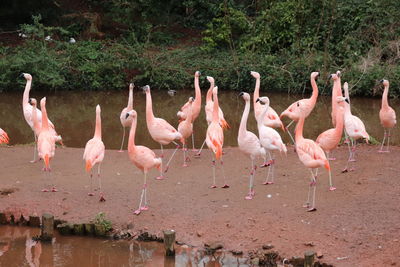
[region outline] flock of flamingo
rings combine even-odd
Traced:
[[[341,77],[340,70],[328,77],[333,80],[332,95],[332,123],[334,127],[321,133],[315,141],[303,137],[303,129],[305,121],[315,107],[318,96],[318,89],[316,81],[319,75],[318,71],[311,73],[311,85],[313,89],[311,98],[298,100],[279,115],[270,105],[269,97],[260,97],[260,74],[252,70],[251,74],[256,80],[253,98],[254,115],[258,125],[258,136],[247,130],[246,126],[250,111],[251,96],[245,92],[238,94],[243,98],[245,105],[239,128],[238,139],[239,149],[250,158],[251,162],[249,185],[249,191],[244,199],[251,200],[254,196],[254,178],[257,167],[255,161],[260,157],[263,161],[262,167],[269,167],[264,184],[274,184],[274,167],[275,161],[273,153],[277,151],[286,153],[287,149],[281,138],[280,134],[273,128],[280,128],[289,134],[294,144],[299,159],[311,173],[311,181],[309,188],[307,201],[304,206],[309,211],[315,211],[316,178],[319,166],[325,168],[329,174],[329,190],[335,190],[332,181],[330,161],[335,159],[331,157],[331,152],[338,146],[344,131],[345,141],[349,148],[349,157],[343,172],[352,171],[354,167],[349,166],[355,159],[355,152],[358,139],[364,139],[368,142],[369,136],[362,121],[351,113],[348,83],[343,83],[344,97],[342,93]],[[164,119],[155,117],[153,111],[150,87],[147,85],[142,88],[146,95],[146,121],[148,130],[153,140],[160,144],[161,148],[160,158],[149,148],[135,144],[135,135],[137,126],[138,114],[133,108],[133,93],[134,85],[130,83],[128,105],[121,112],[120,119],[123,129],[122,143],[120,151],[122,151],[124,143],[126,128],[130,127],[128,146],[128,155],[132,163],[144,173],[144,179],[138,208],[133,212],[137,215],[148,209],[147,188],[147,175],[150,169],[157,168],[161,174],[155,179],[164,179],[170,163],[178,149],[182,147],[183,155],[183,167],[187,166],[187,140],[191,135],[194,149],[193,134],[193,124],[201,112],[201,92],[199,84],[200,71],[196,71],[194,77],[195,97],[190,97],[177,114],[179,118],[179,124],[177,130]],[[46,110],[46,98],[42,98],[40,102],[41,110],[37,109],[37,100],[29,97],[32,80],[31,74],[23,73],[22,76],[27,80],[22,103],[25,120],[34,132],[35,142],[33,162],[37,162],[36,155],[44,162],[44,171],[50,174],[50,162],[55,154],[55,142],[62,144],[62,138],[56,131],[54,125],[48,118],[48,114]],[[213,154],[212,167],[213,182],[210,188],[217,188],[215,170],[217,159],[221,163],[223,182],[222,188],[229,188],[224,172],[223,157],[224,132],[229,126],[219,105],[218,98],[218,90],[213,77],[207,76],[210,86],[207,92],[205,109],[208,126],[205,141],[197,153],[199,157],[205,143]],[[101,107],[96,105],[96,123],[94,137],[88,141],[85,147],[83,158],[86,164],[86,170],[90,175],[90,189],[89,196],[93,196],[92,185],[93,176],[92,169],[97,163],[100,194],[100,201],[106,201],[101,189],[100,167],[105,155],[105,147],[102,141],[101,118]],[[381,123],[384,129],[384,136],[379,152],[389,152],[390,138],[390,131],[396,124],[396,113],[388,104],[389,81],[385,80],[380,80],[384,88],[382,99],[382,106],[379,114]],[[163,146],[172,143],[177,145],[164,169],[163,164],[164,153]],[[0,128],[0,143],[9,143],[9,138],[6,132]],[[294,139],[288,128],[293,122],[297,122]],[[293,121],[286,128],[280,119],[285,116]],[[43,192],[58,192],[55,185],[50,189],[44,188]],[[176,142],[181,141],[182,146]]]

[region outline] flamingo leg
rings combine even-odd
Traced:
[[[215,172],[215,168],[216,162],[214,158],[214,156],[213,154],[212,167],[213,178],[213,182],[212,186],[209,187],[211,188],[215,188],[217,187],[216,184]]]
[[[326,152],[327,157],[328,161],[333,161],[337,159],[335,157],[331,157],[330,154],[330,152]]]
[[[161,158],[160,175],[155,179],[160,180],[164,179],[163,172],[163,159],[164,157],[163,146],[161,143],[161,154],[160,158]]]
[[[383,149],[387,134],[386,129],[385,127],[384,130],[384,135],[381,145],[380,149],[377,151],[380,153],[385,152]]]
[[[262,165],[265,166],[269,166],[268,172],[266,176],[266,178],[263,184],[266,185],[273,184],[274,182],[274,161],[273,157],[272,157],[270,152],[268,150],[269,160],[266,164]],[[269,182],[269,178],[272,173],[272,180],[270,181]]]
[[[93,189],[93,185],[92,187],[93,181],[93,177],[92,170],[90,170],[90,190],[88,194],[88,196],[94,196]]]
[[[201,147],[198,152],[198,153],[195,154],[195,157],[200,157],[202,150],[206,142],[206,141],[205,139]]]
[[[313,190],[312,205],[307,211],[309,212],[316,211],[315,205],[315,201],[316,185],[316,174],[315,177],[313,173],[311,169],[312,179],[311,186],[313,186]],[[317,170],[318,172],[318,169]]]
[[[104,197],[101,187],[102,183],[101,185],[101,177],[100,173],[101,163],[99,163],[98,166],[98,176],[99,184],[100,196],[100,200],[98,201],[103,202],[107,200]]]
[[[224,185],[223,184],[222,188],[229,188],[229,186],[226,182],[225,172],[224,169],[224,165],[223,160],[221,155],[221,159],[220,162],[221,160],[221,165],[223,177]]]
[[[183,165],[181,166],[185,167],[189,166],[187,164],[186,158],[187,160],[186,153],[187,148],[186,150],[185,148],[185,144],[182,145],[183,157]]]
[[[30,163],[35,163],[37,162],[36,158],[37,148],[37,137],[35,133],[34,134],[34,140],[35,138],[34,147],[33,156],[33,160],[30,161]]]
[[[192,151],[196,151],[194,141],[194,133],[192,130],[192,136],[191,134],[192,140]]]
[[[290,138],[294,145],[296,144],[294,139],[291,133],[290,132],[289,128],[294,122],[293,120],[285,127]]]
[[[352,157],[350,161],[354,162],[356,161],[355,156],[356,152],[357,140],[353,140],[352,138]]]
[[[144,206],[140,207],[141,212],[142,211],[144,211],[148,210],[148,206],[147,202],[148,204],[147,197],[147,175],[145,175],[144,186]]]
[[[329,183],[330,187],[329,190],[332,191],[336,190],[336,187],[334,187],[332,181],[332,177],[331,170],[329,170]],[[327,157],[328,161],[330,161],[329,154],[329,152],[326,152]],[[318,168],[317,171],[318,173]]]
[[[251,161],[251,169],[249,181],[249,192],[247,196],[245,198],[246,200],[250,200],[253,199],[254,193],[254,177],[256,169],[256,164],[255,166],[252,158]]]
[[[179,144],[178,144],[174,142],[172,143],[176,144],[176,148],[172,154],[166,165],[166,167],[164,171],[165,174],[168,170],[169,168],[169,165],[177,151],[180,147]]]
[[[389,151],[390,147],[390,141],[391,133],[391,129],[389,129],[388,132],[388,139],[387,152],[390,152],[390,149]]]
[[[142,206],[143,199],[145,192],[147,176],[147,171],[145,171],[144,174],[144,181],[142,190],[140,200],[138,209],[134,211],[134,214],[138,215],[140,214],[142,209],[141,210]]]
[[[117,152],[123,152],[123,148],[125,136],[126,132],[125,134],[126,130],[126,129],[127,128],[123,127],[123,134],[121,146],[119,151]]]
[[[45,165],[44,165],[43,169],[45,178],[45,180],[50,180],[50,173],[47,174],[47,169]],[[49,192],[49,189],[45,187],[40,191],[45,192]]]

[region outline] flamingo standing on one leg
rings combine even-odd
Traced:
[[[161,145],[161,159],[163,159],[163,145],[167,145],[174,142],[177,146],[170,159],[167,163],[166,167],[164,172],[168,172],[169,164],[176,152],[179,146],[174,140],[179,140],[183,137],[178,131],[165,120],[160,118],[156,118],[153,113],[152,102],[151,94],[149,85],[146,85],[143,89],[145,90],[146,96],[146,121],[148,130],[150,134],[154,141],[155,141]],[[164,179],[162,162],[161,164],[160,174],[157,178],[155,178],[159,180]]]
[[[329,129],[320,134],[316,140],[316,142],[326,153],[328,161],[330,152],[336,148],[340,142],[343,134],[344,122],[344,105],[343,101],[348,101],[343,97],[338,97],[337,101],[338,101],[339,105],[336,111],[336,124],[335,128]],[[329,190],[332,191],[336,189],[333,185],[332,180],[330,174],[330,178],[329,182],[330,186]]]
[[[269,107],[264,119],[263,118],[263,123],[267,126],[273,128],[282,128],[283,132],[285,129],[283,124],[278,115],[272,107]],[[260,76],[259,72],[251,71],[251,75],[256,79],[255,90],[254,89],[253,99],[254,113],[256,120],[263,111],[263,110],[261,106],[257,101],[259,97],[260,85]]]
[[[162,171],[161,164],[162,166],[162,158],[157,158],[154,152],[148,148],[144,146],[135,146],[135,135],[137,124],[137,114],[135,110],[130,110],[126,116],[130,116],[132,119],[132,123],[129,136],[128,147],[128,152],[129,158],[135,166],[141,170],[144,174],[144,182],[138,209],[134,211],[134,214],[139,215],[141,211],[148,210],[147,195],[147,174],[150,169],[154,167]],[[144,204],[142,207],[143,199],[144,197]]]
[[[348,101],[348,103],[345,103],[345,112],[344,117],[345,127],[345,131],[350,138],[351,144],[351,149],[349,149],[349,158],[345,167],[342,172],[352,171],[355,169],[353,168],[348,169],[349,162],[355,161],[355,154],[357,142],[357,139],[364,138],[368,143],[369,139],[369,135],[366,131],[364,124],[357,116],[352,115],[351,110],[349,94],[348,88],[348,84],[346,81],[344,84],[345,97]]]
[[[89,196],[93,196],[92,187],[92,168],[98,163],[98,174],[100,194],[100,202],[105,201],[103,193],[101,189],[101,181],[100,172],[101,164],[104,158],[105,152],[105,148],[104,144],[102,140],[101,117],[101,109],[98,104],[96,107],[96,121],[94,137],[87,142],[85,148],[83,156],[83,160],[85,160],[86,164],[86,170],[90,175],[90,191],[88,194]]]
[[[211,123],[208,126],[206,136],[206,143],[209,149],[213,152],[215,156],[215,161],[214,158],[212,162],[213,174],[213,185],[209,188],[216,188],[215,175],[215,170],[216,160],[220,159],[223,174],[223,178],[224,184],[221,188],[229,188],[229,186],[226,182],[224,169],[222,155],[222,150],[224,139],[223,129],[220,123],[219,113],[218,92],[218,87],[214,87],[213,92],[213,99],[214,97],[213,106],[213,115]]]
[[[48,171],[50,173],[51,169],[50,168],[50,160],[54,157],[55,153],[55,137],[52,131],[50,131],[50,127],[47,114],[46,105],[46,97],[42,98],[40,103],[42,112],[42,118],[43,118],[40,132],[38,136],[38,140],[37,144],[38,150],[38,157],[44,160],[44,171]],[[51,191],[54,192],[58,191],[54,185]],[[43,189],[42,192],[48,192],[48,189]]]
[[[213,116],[213,105],[214,107],[213,100],[213,90],[215,83],[214,78],[210,76],[207,76],[207,79],[210,83],[210,87],[207,92],[206,97],[206,103],[205,107],[206,119],[208,126],[212,122]],[[225,121],[223,112],[219,106],[218,108],[218,114],[219,122],[222,128],[225,129],[229,129],[230,127],[226,120]],[[206,141],[204,139],[204,141],[196,156],[199,157],[204,146]]]
[[[245,154],[250,157],[251,161],[251,167],[249,183],[249,192],[245,199],[250,201],[254,197],[255,193],[254,188],[254,178],[257,166],[254,164],[254,160],[258,157],[262,157],[266,162],[266,154],[265,150],[261,145],[259,138],[253,133],[247,130],[247,122],[250,110],[250,98],[251,100],[249,93],[241,92],[238,96],[242,96],[245,101],[245,108],[241,120],[238,135],[238,141],[239,149]]]
[[[265,121],[266,115],[268,112],[270,102],[268,97],[261,97],[256,100],[256,103],[260,105],[260,103],[264,105],[260,107],[263,108],[262,112],[256,117],[259,134],[259,139],[262,146],[268,153],[270,159],[268,163],[264,163],[264,167],[269,166],[268,174],[264,183],[262,183],[267,185],[274,183],[274,167],[275,161],[273,157],[273,151],[278,151],[286,153],[287,149],[280,136],[278,132],[274,129],[266,125]],[[271,173],[272,174],[271,182],[269,179]]]
[[[0,128],[0,144],[7,144],[9,143],[9,139],[8,135],[4,130]]]
[[[309,188],[307,201],[304,207],[307,207],[309,212],[316,211],[315,204],[316,180],[316,174],[314,174],[313,169],[317,169],[317,171],[319,167],[325,167],[330,172],[330,165],[321,147],[312,140],[303,138],[303,130],[305,118],[304,116],[301,116],[298,121],[295,131],[296,152],[297,152],[299,159],[305,166],[310,169],[312,175],[310,184]],[[310,207],[310,197],[311,187],[313,187],[312,205]],[[299,103],[299,107],[301,108],[301,103]]]
[[[199,83],[199,76],[201,75],[200,71],[196,71],[195,74],[194,78],[195,98],[191,105],[192,121],[192,125],[199,115],[201,110],[201,91]],[[177,114],[180,120],[185,120],[187,116],[187,115],[190,111],[188,103],[186,103]],[[195,150],[194,141],[194,134],[192,130],[192,141],[193,151]]]
[[[184,160],[183,163],[183,167],[187,167],[187,162],[189,159],[189,157],[186,157],[187,146],[186,145],[186,139],[193,133],[193,129],[192,116],[193,116],[191,108],[194,100],[193,97],[190,97],[188,102],[189,104],[189,110],[186,110],[187,114],[184,120],[179,123],[178,127],[178,131],[182,136],[181,140]]]
[[[33,124],[33,120],[32,116],[33,110],[32,106],[29,103],[29,93],[31,88],[32,82],[32,77],[30,74],[26,73],[22,73],[21,76],[22,76],[27,80],[23,96],[22,104],[24,117],[26,121],[31,128],[34,132],[35,143],[33,160],[30,162],[32,163],[36,162],[36,157],[37,133],[36,134],[35,131]],[[54,125],[48,118],[49,129],[56,137],[56,142],[60,142],[62,145],[62,140],[61,136],[56,133],[54,126]],[[39,129],[41,129],[42,125],[42,112],[38,109],[36,108],[37,117],[38,121]]]
[[[280,118],[284,117],[285,116],[289,117],[292,121],[290,122],[286,128],[287,130],[293,122],[297,122],[302,114],[306,119],[310,114],[314,108],[316,104],[318,96],[318,87],[316,81],[319,75],[319,72],[312,72],[310,76],[311,85],[313,90],[312,93],[311,97],[306,99],[302,99],[291,104],[286,110],[281,113]],[[301,115],[297,105],[298,101],[303,108],[302,111],[303,115],[302,113]],[[294,143],[295,143],[293,138],[289,130],[288,129],[288,133],[293,142]]]
[[[389,105],[388,101],[389,81],[387,80],[381,80],[380,82],[382,83],[384,87],[384,91],[382,97],[382,101],[381,108],[379,114],[381,125],[383,126],[384,130],[384,135],[382,143],[379,151],[377,151],[381,153],[384,152],[391,152],[389,151],[390,141],[390,136],[391,130],[396,124],[396,114],[394,110]],[[383,149],[385,142],[386,136],[387,138],[387,148],[388,149],[384,150]]]
[[[133,92],[134,84],[132,83],[130,83],[129,88],[129,94],[127,107],[126,107],[121,111],[120,118],[121,123],[123,130],[123,134],[121,146],[119,152],[123,152],[123,148],[124,142],[125,137],[126,127],[130,127],[132,122],[130,117],[127,118],[126,114],[133,109]]]

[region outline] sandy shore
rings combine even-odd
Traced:
[[[212,179],[210,164],[211,154],[206,150],[200,159],[193,158],[186,169],[182,167],[182,154],[178,153],[167,174],[167,179],[160,181],[153,179],[157,174],[156,169],[151,172],[149,182],[149,193],[150,209],[137,216],[133,215],[133,210],[137,208],[143,177],[141,172],[129,162],[127,152],[121,153],[108,149],[102,166],[103,188],[107,201],[100,204],[98,196],[87,197],[89,182],[82,159],[83,149],[73,148],[57,149],[55,158],[52,163],[52,172],[50,177],[41,172],[42,163],[29,164],[32,154],[32,146],[0,147],[0,191],[12,189],[13,193],[0,196],[0,210],[11,210],[29,215],[49,211],[59,218],[74,222],[90,221],[98,212],[105,212],[107,216],[118,228],[132,222],[136,231],[143,230],[160,235],[162,229],[171,228],[177,230],[177,240],[190,244],[202,246],[204,242],[221,241],[226,249],[235,249],[245,251],[270,243],[284,256],[301,256],[309,247],[305,243],[314,243],[313,250],[323,252],[323,261],[338,266],[386,266],[400,263],[400,207],[399,203],[400,189],[399,161],[400,157],[400,147],[393,147],[391,154],[377,154],[377,146],[361,146],[357,155],[356,170],[347,174],[340,172],[347,159],[347,147],[339,148],[334,154],[338,159],[332,163],[334,183],[338,190],[329,192],[326,171],[320,171],[317,189],[317,212],[309,213],[302,207],[307,195],[310,172],[304,168],[291,147],[287,156],[276,155],[276,184],[266,186],[262,184],[266,169],[259,169],[255,179],[256,193],[254,200],[244,200],[248,187],[249,160],[235,148],[226,148],[224,157],[226,173],[230,189],[209,189]],[[60,191],[56,193],[42,193],[41,188],[51,184],[50,179],[54,179]],[[217,164],[217,185],[222,186],[221,168]],[[168,150],[167,157],[172,153]]]

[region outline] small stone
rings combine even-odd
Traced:
[[[315,246],[314,242],[310,241],[303,244],[306,246],[310,246],[311,247]]]
[[[224,248],[223,247],[222,243],[218,241],[213,241],[215,242],[205,243],[204,245],[207,249],[211,250],[215,250],[213,251],[220,249]]]
[[[129,223],[128,225],[127,223],[127,229],[133,229],[134,228],[134,224],[133,223]]]
[[[393,242],[398,242],[399,240],[398,239],[394,239]]]
[[[198,231],[196,233],[198,237],[201,237],[202,236],[202,232]]]
[[[186,249],[190,248],[189,247],[189,246],[185,244],[186,245],[182,245],[181,248]]]
[[[265,244],[267,245],[263,245],[262,248],[265,250],[269,250],[275,247],[271,244]]]
[[[268,193],[267,198],[272,198],[272,196],[273,195],[269,194]]]
[[[323,257],[323,253],[321,251],[317,251],[316,255],[318,259],[319,258],[322,258]]]
[[[222,205],[223,208],[227,208],[229,206],[227,205]]]
[[[252,265],[254,266],[258,266],[260,261],[259,258],[255,258],[251,260]]]

